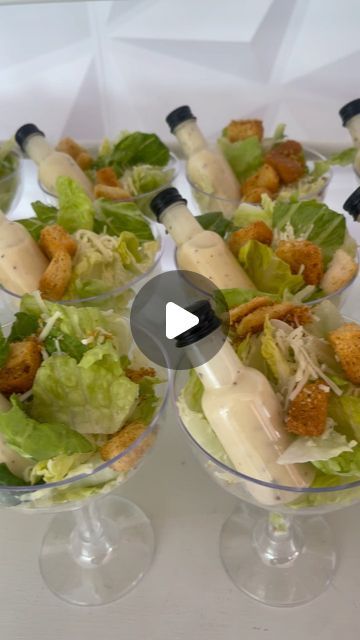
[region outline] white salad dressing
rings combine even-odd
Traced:
[[[0,284],[13,293],[20,294],[29,293],[37,289],[39,285],[39,280],[49,264],[47,259],[27,230],[21,224],[9,221],[1,211],[0,213]]]
[[[202,399],[202,408],[207,419],[237,471],[261,481],[298,488],[310,486],[314,476],[314,472],[310,465],[299,464],[279,465],[277,459],[290,446],[291,438],[284,429],[283,418],[279,401],[266,377],[260,372],[242,364],[227,340],[218,353],[206,363],[195,368],[205,388]],[[249,481],[246,488],[256,500],[262,504],[270,505],[289,502],[297,497],[292,493],[261,486]],[[212,339],[212,335],[185,348],[189,358],[199,353],[205,340]]]
[[[38,166],[39,181],[46,191],[56,196],[57,195],[56,186],[56,181],[59,176],[66,176],[71,178],[81,185],[90,198],[94,199],[92,184],[85,174],[71,156],[62,152],[56,151],[51,147],[42,133],[33,133],[23,142],[22,147],[26,153]]]
[[[195,118],[191,118],[182,122],[172,130],[178,141],[187,159],[186,170],[189,179],[192,184],[200,190],[205,192],[218,198],[222,198],[226,201],[231,201],[221,203],[221,209],[225,216],[230,218],[232,214],[238,205],[240,198],[240,188],[237,180],[229,164],[219,149],[214,149],[209,147],[207,142],[197,125]]]
[[[353,165],[356,172],[360,177],[360,99],[356,99],[344,105],[340,110],[339,114],[343,122],[343,126],[347,128],[352,138],[354,145],[358,150],[355,156]]]
[[[203,229],[184,203],[175,202],[165,209],[161,216],[161,221],[177,245],[177,262],[179,268],[197,273],[211,280],[215,286],[221,289],[230,288],[237,288],[254,289],[255,287],[233,255],[224,241],[216,232]]]

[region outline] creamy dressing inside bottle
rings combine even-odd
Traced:
[[[221,289],[230,288],[240,288],[251,289],[255,287],[222,238],[214,231],[204,230],[186,206],[186,202],[175,188],[170,188],[161,192],[153,199],[151,206],[159,221],[163,223],[177,245],[177,264],[180,269],[197,273],[211,280],[215,286]]]
[[[236,470],[255,479],[285,486],[296,487],[308,487],[313,480],[314,472],[310,465],[303,464],[281,465],[277,463],[279,457],[291,443],[291,438],[284,428],[282,410],[278,399],[266,377],[259,371],[243,365],[235,353],[230,343],[226,340],[218,353],[204,364],[196,365],[202,350],[209,351],[209,346],[205,342],[213,339],[213,333],[186,346],[186,352],[205,388],[202,399],[202,407],[206,417],[232,462]],[[271,505],[294,500],[296,496],[292,493],[265,487],[249,481],[245,485],[253,497],[262,504]],[[196,335],[197,326],[191,331]]]
[[[40,279],[43,273],[46,269],[49,263],[47,259],[40,249],[35,241],[30,234],[21,224],[9,221],[4,214],[0,212],[0,284],[4,286],[9,291],[20,295],[32,292],[38,288]]]
[[[65,153],[54,150],[49,144],[45,138],[43,133],[34,125],[29,124],[22,127],[16,132],[15,136],[16,140],[21,148],[38,166],[38,170],[39,180],[44,189],[51,194],[56,196],[56,181],[59,176],[66,176],[72,178],[81,185],[90,198],[94,198],[92,185],[90,181],[71,156]]]
[[[186,171],[190,182],[198,189],[214,196],[214,206],[222,211],[226,217],[230,217],[238,205],[240,198],[240,186],[230,166],[219,149],[211,149],[197,125],[196,120],[189,107],[180,107],[169,114],[166,119],[172,132],[176,137],[187,159]],[[215,200],[216,197],[224,200]]]

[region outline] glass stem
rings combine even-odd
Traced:
[[[253,536],[253,543],[259,555],[264,563],[269,566],[280,566],[284,567],[292,565],[300,554],[303,548],[303,538],[301,530],[294,520],[292,516],[286,516],[276,513],[272,513],[266,518],[261,518],[257,523],[254,529]]]
[[[85,567],[97,566],[104,563],[110,555],[113,548],[110,532],[105,531],[104,524],[99,517],[96,501],[93,501],[74,511],[76,524],[72,533],[70,543],[72,555],[77,563]]]

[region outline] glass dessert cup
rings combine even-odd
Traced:
[[[177,409],[178,421],[196,457],[204,469],[218,485],[241,501],[231,516],[225,521],[220,534],[220,555],[224,568],[235,586],[245,593],[263,604],[280,607],[302,605],[320,595],[329,585],[335,572],[337,559],[332,533],[323,515],[358,502],[360,498],[360,480],[347,484],[339,477],[339,485],[319,488],[297,488],[268,483],[242,474],[224,464],[210,454],[194,437],[185,425]],[[172,400],[177,408],[177,400],[189,374],[185,371],[177,371],[172,384]]]
[[[136,505],[120,496],[117,491],[123,483],[133,476],[153,448],[156,440],[168,394],[168,371],[153,364],[135,349],[134,355],[145,365],[154,367],[162,382],[155,387],[159,402],[154,418],[140,436],[118,455],[98,465],[91,473],[83,473],[61,481],[29,486],[0,486],[0,505],[28,513],[56,513],[43,539],[39,559],[41,575],[49,589],[62,600],[75,605],[102,605],[116,600],[132,589],[149,569],[154,551],[154,536],[151,524],[144,512]]]
[[[205,213],[217,211],[221,212],[227,217],[231,217],[239,205],[247,202],[244,200],[231,200],[217,196],[210,192],[206,192],[193,182],[187,174],[186,176],[188,182],[189,182],[194,199],[199,209],[199,213]],[[326,190],[333,174],[330,168],[326,174],[319,179],[319,184],[316,189],[313,189],[307,193],[297,196],[298,201],[313,199],[323,200],[325,196]],[[303,146],[307,166],[311,172],[314,162],[326,160],[325,156],[315,150]],[[289,201],[296,193],[296,187],[298,183],[282,187],[277,197],[282,200]]]
[[[94,306],[102,309],[125,310],[129,302],[143,285],[152,277],[158,273],[160,269],[160,262],[164,249],[164,242],[165,234],[160,225],[154,222],[147,220],[147,222],[150,226],[154,237],[158,244],[158,248],[151,265],[145,273],[135,274],[125,283],[115,288],[97,295],[80,298],[65,299],[53,301],[48,300],[57,304],[78,307],[82,306],[89,307]],[[14,314],[19,311],[21,298],[23,294],[19,294],[9,290],[0,284],[0,314],[2,325],[12,321]]]
[[[9,213],[16,206],[19,201],[21,193],[21,186],[22,166],[19,154],[14,151],[11,152],[15,159],[15,169],[10,173],[0,178],[0,210],[4,213]]]

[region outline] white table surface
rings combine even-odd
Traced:
[[[85,608],[67,605],[50,593],[42,581],[38,566],[38,554],[41,541],[51,516],[36,513],[26,514],[10,510],[2,510],[0,532],[0,640],[72,640],[76,638],[90,640],[242,640],[313,640],[358,640],[360,608],[360,507],[351,507],[327,516],[334,532],[339,560],[335,578],[327,592],[308,605],[291,609],[276,609],[260,605],[237,590],[224,572],[218,555],[218,537],[221,525],[235,506],[236,500],[214,484],[195,459],[168,406],[162,430],[153,454],[135,476],[121,488],[121,494],[137,503],[151,517],[156,535],[157,547],[153,565],[138,586],[118,602],[100,608]],[[344,200],[358,184],[350,169],[338,169],[326,197],[327,204],[341,212]],[[346,313],[360,319],[360,278],[352,288],[345,306]],[[42,195],[34,192],[34,182],[28,180],[15,216],[22,217],[30,210],[26,203]],[[172,248],[169,240],[162,261],[164,270],[172,267]],[[360,243],[360,225],[351,222],[351,230]],[[180,176],[177,183],[186,197],[190,191]],[[29,163],[26,174],[35,175]]]

